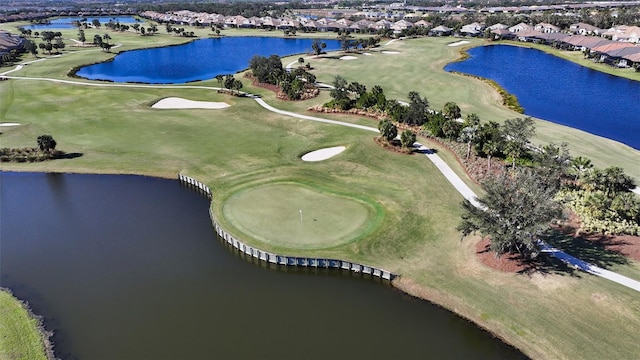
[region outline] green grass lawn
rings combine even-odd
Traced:
[[[4,290],[0,290],[0,359],[5,360],[13,360],[22,359],[29,360],[46,359],[44,342],[38,326],[39,326],[38,320],[31,317],[28,312],[20,302],[10,294]]]
[[[369,234],[381,220],[381,212],[376,216],[375,208],[365,202],[323,191],[317,184],[304,185],[296,183],[276,183],[257,186],[237,192],[226,201],[223,207],[224,217],[237,228],[254,239],[284,247],[308,249],[326,248],[353,241]],[[367,199],[371,204],[374,200]]]
[[[477,323],[535,358],[573,359],[634,358],[640,351],[640,299],[638,293],[606,280],[553,265],[531,275],[503,273],[484,267],[475,256],[476,237],[462,240],[455,228],[460,220],[462,198],[435,167],[422,154],[406,155],[383,150],[375,143],[371,132],[290,118],[267,112],[251,99],[231,97],[206,89],[99,88],[30,80],[9,80],[0,82],[0,121],[22,123],[21,127],[2,128],[2,147],[35,146],[37,135],[52,134],[62,151],[81,154],[75,158],[30,164],[0,163],[1,170],[141,174],[175,178],[181,172],[208,184],[213,192],[212,209],[225,230],[246,242],[267,251],[300,256],[340,258],[380,267],[402,275],[395,284],[412,294],[426,298]],[[320,249],[293,247],[288,244],[256,240],[225,216],[225,205],[243,191],[286,182],[298,183],[317,192],[370,204],[376,209],[376,224],[358,239]],[[496,92],[486,84],[466,77],[448,74],[440,70],[447,61],[458,56],[459,49],[444,46],[452,39],[420,39],[393,43],[389,49],[401,54],[376,54],[351,61],[311,59],[321,80],[329,82],[336,73],[370,86],[380,83],[388,94],[401,98],[412,90],[418,90],[438,108],[450,99],[459,103],[464,112],[478,112],[483,120],[501,120],[519,115],[502,108]],[[612,142],[563,127],[538,122],[539,139],[572,140],[573,155],[588,154],[597,163],[619,164],[638,179],[638,152]],[[97,51],[72,54],[65,49],[65,56],[29,65],[13,75],[64,77],[71,66],[100,59],[104,55]],[[223,101],[232,106],[221,110],[160,110],[150,108],[157,100],[171,95],[192,100]],[[348,150],[327,161],[308,163],[299,160],[301,155],[313,150],[347,144]],[[302,112],[324,98],[298,102],[277,101],[263,89],[247,88],[260,93],[275,107]],[[633,262],[608,264],[613,269],[640,280],[640,267]],[[145,46],[142,36],[119,39],[128,47]],[[330,117],[375,126],[376,122],[370,118]],[[444,150],[439,152],[454,168],[461,171],[451,155]],[[174,37],[159,35],[150,42],[174,41]],[[214,80],[201,85],[218,86]],[[598,154],[597,149],[606,149],[607,154]]]
[[[452,42],[451,38],[425,38],[397,41],[383,48],[399,54],[385,54],[381,51],[370,51],[371,56],[357,55],[358,59],[349,61],[337,60],[337,56],[314,58],[308,60],[316,70],[313,71],[319,81],[330,83],[336,75],[341,75],[349,81],[357,81],[370,88],[375,85],[381,85],[388,97],[407,101],[408,92],[414,90],[427,97],[433,109],[442,109],[447,101],[454,101],[460,106],[463,116],[472,112],[478,114],[483,121],[493,121],[502,122],[507,119],[526,116],[505,108],[499,95],[492,87],[482,81],[462,75],[447,73],[442,69],[446,64],[460,57],[464,47],[450,47],[446,45]],[[640,182],[640,151],[620,143],[575,129],[542,120],[536,120],[536,137],[533,142],[539,144],[567,142],[573,156],[586,156],[593,160],[594,165],[602,168],[614,165],[622,167],[631,176]],[[291,110],[303,110],[310,106],[306,104],[291,104]],[[483,44],[483,40],[470,38],[470,43],[464,46],[475,46]],[[282,63],[291,62],[296,57],[288,57]]]

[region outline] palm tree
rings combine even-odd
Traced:
[[[460,141],[462,142],[466,142],[467,144],[467,148],[466,159],[468,159],[470,155],[471,151],[471,146],[475,139],[476,139],[478,132],[478,127],[476,126],[467,126],[461,130],[460,137]]]
[[[108,44],[110,39],[111,39],[110,35],[106,33],[105,33],[102,38],[103,38],[104,41]]]
[[[37,143],[40,150],[48,154],[50,154],[52,150],[54,150],[57,144],[56,142],[51,135],[44,134],[44,135],[39,136],[37,139]]]
[[[491,161],[492,157],[498,154],[500,150],[497,142],[491,140],[484,143],[482,150],[487,156],[488,160],[488,171],[491,171]]]
[[[216,75],[215,78],[218,82],[220,87],[223,87],[224,81],[224,75],[219,74],[221,75]]]
[[[592,164],[590,159],[585,157],[580,156],[575,158],[574,158],[571,163],[571,167],[575,170],[576,173],[575,178],[576,181],[586,173],[592,169],[593,168],[593,164]]]

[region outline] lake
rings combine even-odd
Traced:
[[[77,27],[72,23],[75,21],[79,21],[83,18],[79,17],[65,17],[61,18],[51,19],[49,24],[36,24],[24,26],[25,29],[29,29],[38,31],[47,30],[54,30],[73,29]],[[96,17],[89,16],[85,17],[91,26],[93,19],[98,19],[103,26],[109,22],[109,21],[113,21],[115,23],[127,24],[131,24],[136,23],[136,19],[132,16]]]
[[[213,79],[217,75],[232,74],[248,68],[250,59],[255,55],[268,56],[275,54],[281,56],[311,52],[312,39],[261,37],[224,37],[201,39],[180,45],[129,51],[118,54],[112,61],[86,66],[79,69],[75,75],[92,80],[104,80],[116,82],[133,82],[163,84],[180,84],[195,81]],[[327,44],[326,51],[340,49],[340,42],[336,40],[321,40]]]
[[[12,289],[17,297],[28,301],[36,313],[44,316],[46,329],[53,330],[56,356],[65,359],[142,359],[355,358],[383,359],[440,358],[505,359],[524,358],[522,354],[470,323],[438,307],[403,294],[382,281],[340,270],[271,267],[247,260],[216,238],[208,214],[208,200],[180,185],[178,181],[137,176],[54,174],[1,172],[0,285]]]
[[[539,50],[507,45],[492,45],[472,48],[468,51],[471,57],[463,61],[449,64],[445,67],[445,71],[455,71],[475,75],[494,80],[509,92],[517,96],[527,115],[575,128],[624,143],[636,149],[640,149],[640,102],[637,97],[640,92],[640,82],[602,73],[545,53]]]

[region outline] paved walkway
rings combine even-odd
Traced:
[[[616,273],[598,267],[583,261],[541,242],[543,251],[581,270],[607,279],[628,287],[640,292],[640,282]],[[414,145],[431,161],[462,196],[476,206],[482,206],[476,201],[477,196],[447,164],[435,153],[417,141]],[[177,89],[184,88],[217,90],[221,88],[215,87],[196,86],[188,85],[152,85],[130,84],[104,83],[85,82],[60,79],[4,76],[11,79],[41,81],[46,81],[76,85],[103,87],[155,88],[170,89]],[[378,133],[379,131],[375,128],[367,126],[309,116],[295,113],[274,108],[259,97],[247,94],[265,109],[283,115],[306,120],[359,129]],[[1,74],[2,76],[21,69],[26,63],[18,65],[13,69]],[[31,61],[45,61],[47,58]]]
[[[576,268],[584,271],[607,279],[640,292],[640,282],[581,260],[570,255],[541,241],[540,241],[542,252],[551,255]],[[482,206],[477,200],[477,196],[451,168],[435,153],[420,143],[417,142],[413,144],[428,158],[463,197],[468,200],[475,206],[481,208]],[[267,104],[263,99],[255,98],[258,103],[266,109],[280,114],[297,118],[361,129],[374,132],[379,132],[376,128],[370,127],[338,121],[319,118],[281,110],[275,108]]]

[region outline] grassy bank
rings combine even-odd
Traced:
[[[3,289],[0,289],[0,359],[24,359],[35,360],[39,359],[46,360],[45,342],[48,342],[48,336],[43,333],[41,328],[40,321],[31,314],[24,304]]]
[[[503,273],[485,267],[476,259],[474,238],[461,240],[456,228],[461,212],[461,197],[425,156],[398,154],[384,150],[373,142],[374,133],[290,118],[267,112],[251,99],[231,97],[206,89],[99,88],[31,80],[9,80],[0,82],[0,122],[21,122],[21,126],[3,129],[2,144],[8,147],[34,146],[36,137],[44,133],[53,135],[62,151],[80,153],[80,157],[33,164],[0,164],[1,170],[106,173],[133,173],[174,178],[179,171],[209,185],[214,193],[213,211],[228,232],[264,250],[293,255],[341,258],[381,267],[402,275],[396,285],[408,292],[430,300],[476,322],[535,358],[573,359],[634,358],[640,351],[636,337],[640,329],[640,299],[636,292],[603,279],[555,266],[530,275]],[[357,241],[322,249],[293,249],[254,240],[224,218],[224,202],[242,191],[266,182],[321,184],[325,189],[376,204],[384,215],[375,230]],[[380,84],[389,96],[402,99],[413,89],[428,97],[434,107],[442,107],[446,101],[456,101],[465,112],[477,112],[483,120],[501,120],[521,116],[502,107],[500,97],[491,87],[480,81],[443,72],[441,67],[457,55],[457,49],[445,46],[451,39],[423,39],[396,42],[388,48],[401,54],[372,53],[357,60],[311,59],[320,80],[329,82],[336,73],[369,86]],[[539,140],[569,138],[575,156],[582,150],[599,163],[619,164],[638,179],[638,153],[610,141],[548,123],[538,122]],[[97,49],[32,64],[11,75],[64,78],[70,66],[104,56]],[[231,107],[220,110],[158,110],[150,107],[156,100],[174,95],[192,100],[227,102]],[[311,150],[340,145],[348,146],[346,151],[327,162],[304,163],[298,157]],[[275,107],[302,112],[328,96],[303,102],[280,102],[264,89],[247,89],[261,94]],[[612,256],[604,266],[640,279],[639,264]],[[337,119],[375,126],[374,119],[330,116]],[[126,48],[142,45],[143,37],[133,36]],[[440,154],[460,173],[450,154],[442,150]],[[596,148],[606,149],[609,154],[597,154]],[[198,84],[217,86],[215,80]],[[159,36],[153,42],[171,41]],[[599,257],[596,250],[587,253]]]
[[[384,49],[400,52],[397,54],[384,54],[380,52],[370,52],[372,56],[359,56],[357,60],[345,61],[325,58],[311,59],[313,66],[317,68],[315,72],[321,82],[331,82],[335,75],[341,75],[349,81],[358,81],[370,88],[374,85],[381,85],[388,97],[405,100],[409,91],[414,90],[427,97],[433,109],[442,109],[446,102],[454,100],[461,108],[463,115],[473,112],[479,115],[482,120],[502,122],[506,119],[522,117],[520,113],[510,110],[502,105],[502,97],[489,85],[481,80],[446,72],[442,69],[446,64],[458,58],[460,48],[445,46],[452,41],[448,38],[421,38],[394,42]],[[575,129],[538,119],[536,123],[536,138],[533,142],[538,144],[567,142],[573,156],[588,156],[597,167],[619,166],[636,179],[640,181],[640,151],[620,143]],[[478,46],[484,44],[483,40],[470,38],[470,44],[464,46]],[[294,60],[290,57],[285,62]]]

